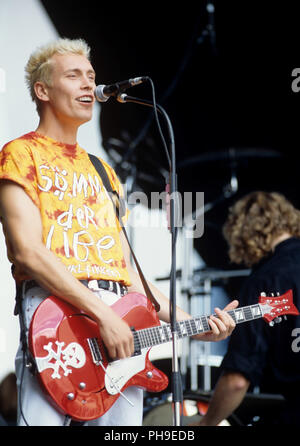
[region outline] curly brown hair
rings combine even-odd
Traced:
[[[287,233],[295,237],[300,237],[300,211],[295,208],[284,196],[276,192],[267,192],[257,191],[247,195],[235,203],[229,210],[228,218],[223,227],[223,233],[225,238],[229,245],[229,256],[231,261],[238,264],[243,263],[247,266],[251,266],[259,261],[271,251],[274,239],[283,234]]]

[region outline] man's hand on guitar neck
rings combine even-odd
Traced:
[[[236,324],[232,318],[227,311],[233,310],[238,307],[239,302],[237,300],[233,300],[222,310],[215,308],[215,312],[216,316],[212,315],[208,318],[208,322],[211,328],[211,331],[197,335],[193,338],[203,341],[209,341],[213,342],[220,341],[225,339],[232,334]]]

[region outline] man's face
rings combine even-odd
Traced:
[[[48,89],[49,104],[55,116],[61,121],[65,123],[69,122],[71,124],[80,125],[90,120],[92,116],[93,105],[95,101],[94,94],[95,86],[95,73],[91,64],[85,56],[71,54],[59,55],[57,54],[52,57],[53,68],[51,78],[51,85]]]

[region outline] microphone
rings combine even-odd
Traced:
[[[215,21],[215,7],[212,1],[208,1],[206,8],[208,15],[208,23],[207,28],[209,36],[211,46],[214,54],[217,54],[216,40]]]
[[[146,77],[138,77],[122,81],[109,85],[98,85],[95,90],[94,93],[95,96],[98,102],[106,102],[111,96],[115,97],[117,96],[122,92],[131,87],[142,83],[147,81],[149,79]]]

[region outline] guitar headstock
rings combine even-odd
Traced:
[[[291,315],[299,315],[299,312],[293,302],[293,294],[292,290],[288,290],[287,292],[282,295],[270,296],[266,296],[265,292],[260,294],[259,301],[260,306],[263,316],[264,320],[268,322],[272,326],[276,322],[281,322],[282,316]]]

